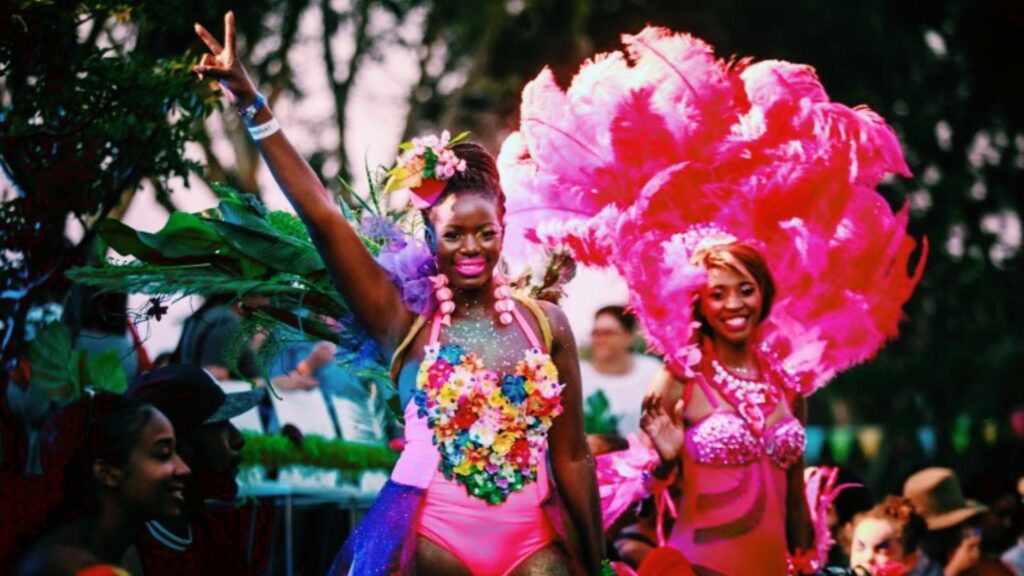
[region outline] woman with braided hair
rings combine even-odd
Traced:
[[[407,294],[371,255],[305,160],[294,149],[236,56],[233,14],[226,14],[224,45],[197,24],[195,29],[210,51],[194,69],[202,77],[217,80],[249,126],[249,132],[278,182],[306,226],[339,291],[372,338],[392,357],[392,373],[405,419],[406,446],[388,484],[335,561],[331,574],[376,574],[407,573],[452,575],[569,574],[577,561],[588,574],[598,574],[603,546],[593,464],[584,437],[576,345],[564,313],[553,305],[514,296],[499,266],[503,240],[504,196],[494,160],[480,145],[433,137],[415,140],[392,172],[396,186],[409,188],[414,205],[421,210],[436,271],[426,286]],[[560,542],[556,495],[561,497],[578,534],[579,554],[568,555]],[[423,315],[407,307],[409,297],[435,302]]]

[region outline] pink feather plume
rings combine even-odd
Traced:
[[[716,59],[710,46],[691,36],[649,26],[638,34],[623,36],[624,50],[598,56],[583,64],[567,89],[559,87],[547,69],[524,88],[520,130],[506,140],[498,161],[508,201],[506,243],[514,252],[527,245],[568,246],[583,265],[616,267],[630,286],[632,303],[652,344],[680,374],[698,360],[691,305],[706,279],[702,271],[691,265],[689,231],[708,225],[762,248],[778,285],[778,299],[763,332],[764,342],[800,392],[808,394],[851,365],[870,359],[897,331],[903,307],[919,281],[927,250],[906,234],[907,209],[894,213],[874,188],[888,175],[910,175],[894,130],[872,110],[832,102],[811,66],[776,61],[730,63]]]

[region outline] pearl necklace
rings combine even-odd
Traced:
[[[759,435],[763,432],[767,417],[776,407],[780,400],[779,390],[768,382],[739,378],[726,369],[718,360],[712,358],[711,363],[713,372],[712,379],[718,389],[729,403],[733,405],[755,433]]]

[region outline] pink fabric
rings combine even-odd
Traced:
[[[544,505],[550,494],[550,485],[545,456],[541,455],[536,481],[525,484],[522,490],[513,493],[499,506],[469,495],[461,484],[447,478],[439,471],[441,456],[433,443],[434,435],[425,418],[420,417],[416,403],[410,400],[405,407],[405,447],[392,473],[392,481],[426,490],[418,522],[418,532],[455,556],[476,576],[504,576],[530,556],[555,540],[558,536]],[[514,313],[515,317],[531,345],[541,349],[542,344],[522,314]],[[437,345],[441,332],[441,315],[437,314],[432,321],[429,344]]]
[[[555,533],[542,507],[549,490],[546,466],[540,466],[537,481],[524,486],[523,490],[513,493],[501,506],[494,506],[478,498],[467,495],[465,488],[453,480],[448,480],[437,470],[427,491],[419,522],[419,533],[459,558],[472,574],[479,576],[502,576],[510,572],[530,556],[555,541]]]
[[[736,413],[722,408],[703,375],[695,377],[715,410],[686,429],[686,449],[693,459],[702,464],[723,466],[748,464],[756,461],[767,455],[775,464],[784,469],[788,468],[802,457],[806,440],[804,428],[796,418],[788,416],[767,427],[760,437],[754,434],[744,419]]]
[[[546,464],[539,465],[537,481],[526,484],[522,491],[514,493],[501,505],[495,506],[467,494],[465,488],[453,480],[447,480],[439,470],[440,456],[432,442],[433,434],[424,418],[420,418],[415,402],[408,402],[405,411],[405,433],[406,445],[392,473],[392,481],[426,490],[418,525],[418,533],[428,538],[461,560],[474,575],[504,575],[531,555],[554,541],[556,534],[542,505],[549,495],[550,483]]]
[[[404,409],[405,427],[404,431],[405,439],[405,446],[391,474],[391,479],[401,484],[418,488],[425,489],[430,485],[433,476],[425,471],[436,471],[439,466],[441,457],[433,443],[433,434],[427,424],[426,419],[419,417],[415,402],[409,401]]]
[[[630,434],[629,439],[629,449],[600,454],[595,458],[597,479],[602,511],[603,529],[607,530],[625,511],[651,494],[650,472],[658,463],[660,459],[656,451],[642,444],[636,435]]]
[[[802,457],[805,440],[803,426],[791,415],[767,426],[762,436],[755,435],[745,421],[720,400],[707,382],[705,373],[696,378],[713,409],[712,413],[687,428],[683,467],[683,487],[678,506],[680,516],[668,541],[669,545],[681,551],[700,574],[702,568],[725,574],[762,574],[766,576],[783,576],[786,572],[787,543],[785,534],[787,469]]]
[[[694,566],[698,574],[702,568],[726,575],[755,574],[766,576],[784,576],[786,572],[785,500],[786,472],[765,458],[746,464],[731,466],[716,466],[698,462],[686,451],[684,458],[683,486],[678,506],[680,516],[668,540],[668,545],[680,551]]]

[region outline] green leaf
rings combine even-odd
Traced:
[[[229,245],[242,254],[274,270],[303,275],[323,271],[325,266],[311,243],[301,241],[291,237],[278,235],[264,220],[265,229],[257,229],[226,221],[206,220]],[[247,265],[243,262],[243,268]]]
[[[71,392],[69,398],[74,399],[79,397],[86,383],[82,380],[88,376],[83,373],[86,368],[86,352],[80,349],[76,349],[71,351],[68,363],[68,371],[70,379]]]
[[[126,390],[128,382],[122,366],[120,353],[115,350],[109,350],[89,356],[87,360],[87,371],[90,382],[95,388],[104,390],[114,393],[122,393]]]
[[[199,256],[230,252],[231,248],[210,226],[199,217],[193,214],[181,212],[173,212],[165,226],[155,236],[153,243],[147,242],[150,246],[158,249],[164,256],[174,257]],[[148,240],[143,236],[144,241]]]
[[[455,138],[450,139],[447,145],[448,148],[464,140],[469,137],[471,131],[464,131],[459,134],[454,137]]]
[[[157,250],[143,240],[139,232],[117,220],[107,219],[98,224],[99,235],[116,251],[125,256],[133,256],[145,262],[162,263],[172,263],[173,259],[165,257]]]
[[[65,399],[73,397],[75,391],[69,370],[71,353],[71,340],[66,328],[61,322],[51,322],[40,329],[30,344],[28,353],[32,372],[32,384],[36,386],[48,397],[54,399]]]
[[[241,273],[244,278],[259,278],[264,276],[268,270],[267,266],[250,258],[240,258],[239,262],[241,266]]]
[[[100,224],[100,235],[120,254],[135,257],[142,261],[156,263],[174,263],[184,259],[230,253],[233,249],[210,226],[200,218],[192,214],[175,212],[170,217],[164,228],[155,234],[138,231],[117,220],[106,220]]]

